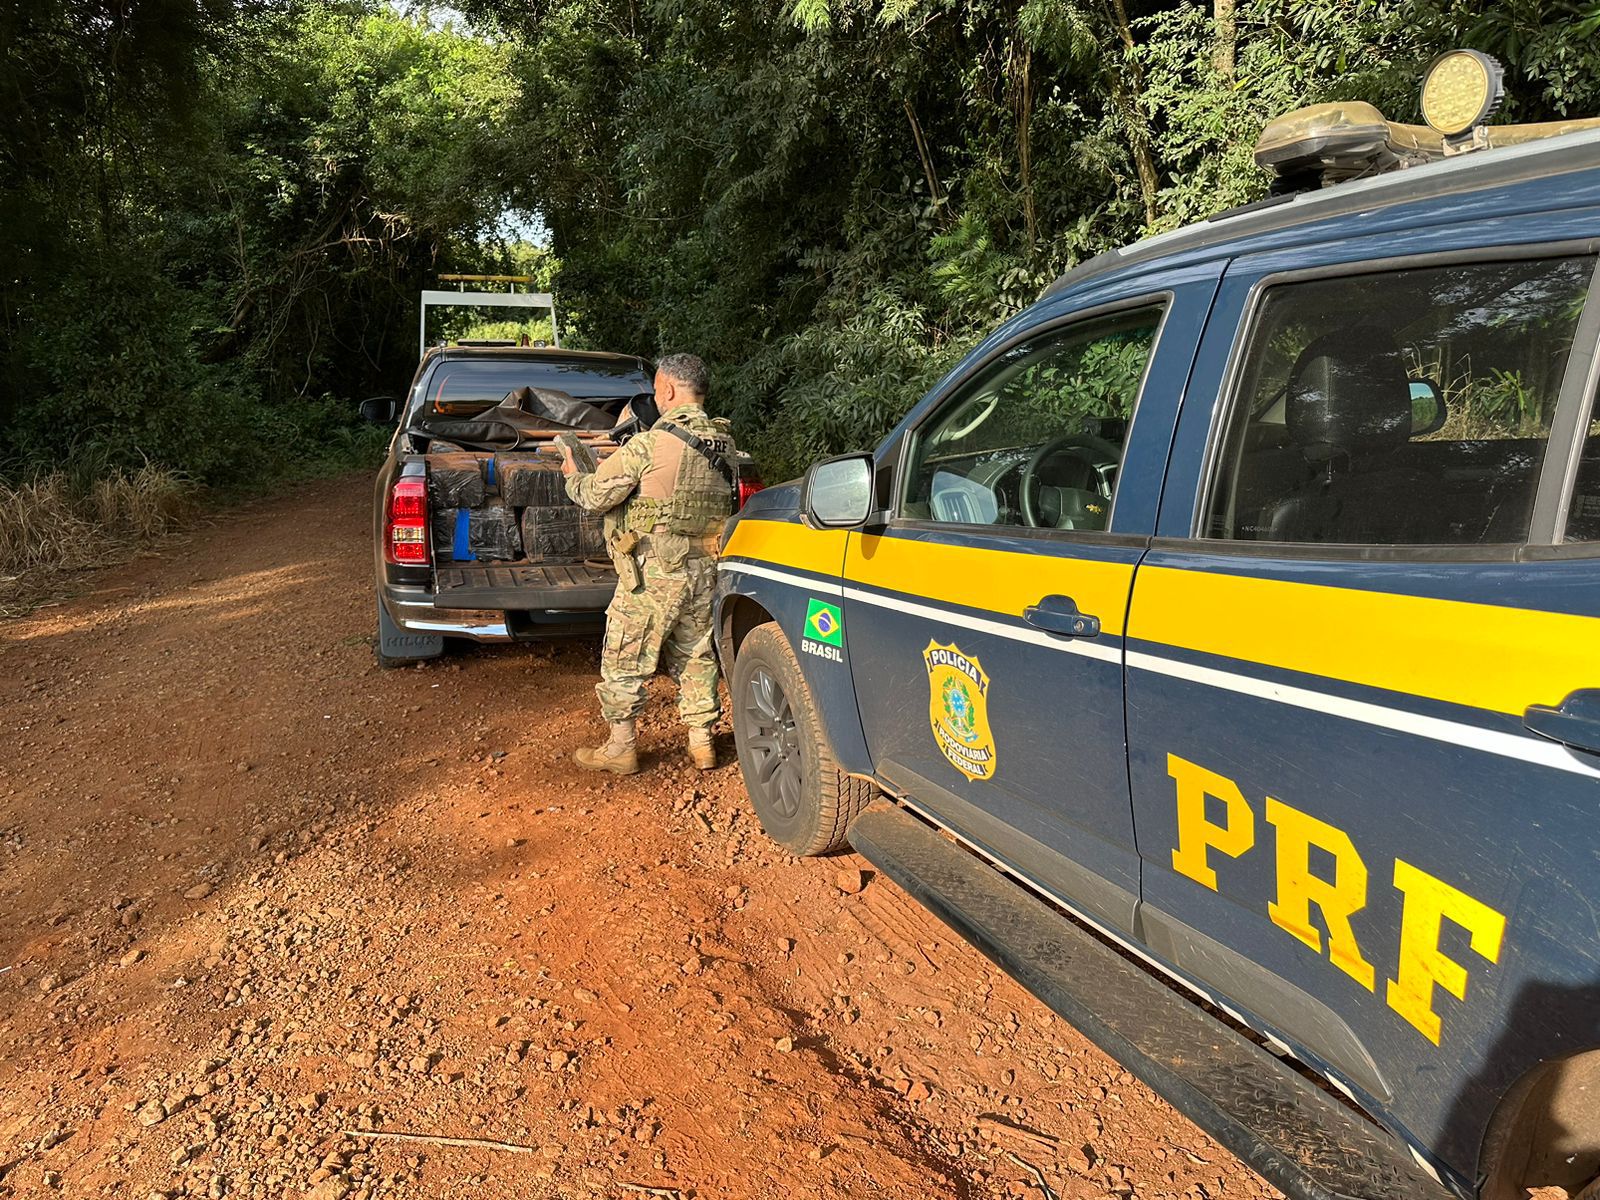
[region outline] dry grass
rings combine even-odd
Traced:
[[[14,486],[0,483],[0,608],[15,608],[17,599],[49,588],[40,577],[102,564],[173,531],[195,514],[196,488],[179,475],[148,463],[134,471],[115,471],[92,478],[63,471],[42,473]]]

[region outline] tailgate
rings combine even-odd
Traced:
[[[616,586],[616,573],[609,563],[585,561],[567,564],[487,563],[440,564],[435,571],[435,604],[440,608],[599,610],[608,606]]]

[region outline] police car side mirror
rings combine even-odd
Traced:
[[[865,521],[871,509],[873,490],[873,460],[869,454],[854,454],[826,460],[813,466],[804,479],[801,508],[807,523],[817,528],[840,528],[857,526]]]
[[[1449,414],[1447,405],[1440,387],[1432,379],[1412,379],[1409,384],[1412,413],[1412,424],[1411,437],[1420,436],[1438,431],[1444,424]]]

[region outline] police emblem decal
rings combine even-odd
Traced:
[[[956,645],[931,642],[922,654],[929,679],[929,716],[933,736],[941,752],[954,767],[970,780],[988,780],[994,776],[997,756],[987,712],[988,676],[977,659],[962,653]]]

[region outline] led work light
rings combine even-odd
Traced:
[[[1503,98],[1503,67],[1490,55],[1475,50],[1452,50],[1436,58],[1424,75],[1421,91],[1421,110],[1426,124],[1448,140],[1468,135],[1491,116]]]

